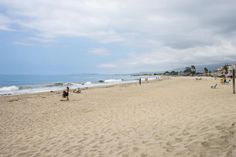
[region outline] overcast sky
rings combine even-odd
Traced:
[[[125,73],[145,71],[160,71],[173,69],[190,65],[211,64],[231,62],[236,62],[236,0],[0,0],[0,74],[65,74],[88,73]]]

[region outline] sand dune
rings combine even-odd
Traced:
[[[123,85],[107,88],[97,88],[85,90],[80,94],[71,94],[70,101],[60,101],[61,95],[56,92],[52,93],[44,93],[28,95],[0,97],[0,157],[57,157],[126,157],[236,157],[236,95],[232,95],[231,85],[219,85],[217,89],[211,89],[210,86],[219,80],[208,78],[199,79],[178,77],[165,80],[146,83],[141,86],[136,84],[128,85]]]

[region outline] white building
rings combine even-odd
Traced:
[[[231,64],[233,65],[229,65],[228,68],[228,72],[227,76],[232,76],[233,71],[233,67],[234,69],[236,66],[236,64]]]

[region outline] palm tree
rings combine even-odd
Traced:
[[[185,67],[184,74],[185,75],[190,75],[191,73],[191,68],[190,67]]]
[[[205,75],[208,75],[208,71],[209,72],[207,68],[208,67],[204,67],[204,71]]]
[[[193,65],[191,65],[191,73],[192,75],[196,74],[196,67]]]
[[[228,65],[224,65],[223,68],[223,69],[226,75],[227,73],[228,75]]]

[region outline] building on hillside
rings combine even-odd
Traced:
[[[211,73],[212,76],[219,77],[225,77],[223,76],[231,77],[232,76],[232,72],[235,65],[236,67],[236,64],[231,64],[233,65],[226,65],[226,67],[223,66],[218,68],[217,70]],[[227,68],[227,72],[226,70]]]
[[[217,77],[221,77],[225,74],[224,73],[223,67],[220,67],[218,68],[214,71],[209,74],[212,76]]]
[[[233,73],[233,68],[236,68],[236,64],[231,64],[233,65],[229,65],[228,68],[228,72],[227,76],[230,77],[232,77]]]

